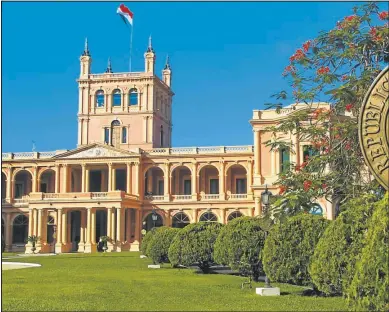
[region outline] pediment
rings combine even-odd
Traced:
[[[115,148],[108,146],[96,145],[96,144],[92,146],[82,147],[56,156],[56,158],[64,159],[85,158],[103,158],[120,157],[137,156],[138,154],[131,152]]]

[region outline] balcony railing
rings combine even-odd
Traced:
[[[172,195],[173,202],[174,201],[183,201],[190,200],[192,199],[192,195]]]
[[[199,147],[192,147],[170,148],[157,148],[149,150],[144,150],[143,153],[150,155],[180,155],[184,154],[188,155],[197,154],[234,154],[238,153],[242,154],[249,153],[249,154],[253,153],[254,148],[251,144],[246,146],[221,146]]]
[[[201,197],[202,199],[207,200],[217,200],[221,197],[220,196],[219,194],[202,194]]]
[[[248,197],[248,195],[246,194],[229,194],[228,196],[227,194],[227,199],[247,199]]]
[[[94,198],[104,198],[108,197],[108,192],[92,192],[91,195],[92,200]]]
[[[146,195],[145,198],[146,200],[155,201],[163,201],[165,197],[163,196],[165,195]]]

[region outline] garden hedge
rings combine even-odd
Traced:
[[[374,213],[370,222],[369,221],[366,244],[362,251],[361,259],[357,262],[354,277],[350,286],[346,291],[346,295],[350,305],[353,310],[385,311],[389,311],[389,219],[389,208],[388,193],[385,198],[376,204]]]
[[[242,275],[251,276],[256,282],[263,271],[261,257],[261,253],[264,245],[265,237],[265,232],[262,228],[260,219],[253,217],[240,217],[231,221],[221,229],[220,233],[215,243],[214,252],[214,258],[217,263],[230,266],[234,270],[238,270]]]
[[[182,229],[176,236],[169,249],[168,255],[170,263],[174,266],[180,265],[187,266],[197,264],[201,270],[205,273],[209,272],[209,267],[214,264],[213,251],[214,253],[214,244],[218,236],[223,225],[215,222],[200,222],[191,224]]]
[[[360,257],[362,248],[364,247],[368,222],[370,220],[373,210],[372,200],[368,197],[353,199],[347,204],[347,209],[338,216],[335,221],[332,221],[325,231],[322,237],[316,247],[309,268],[310,275],[314,283],[319,290],[328,295],[342,295],[344,290],[348,288],[355,274],[355,266],[356,262]]]
[[[171,244],[174,238],[180,230],[180,229],[168,227],[163,226],[156,229],[154,234],[151,240],[147,244],[147,248],[146,252],[148,256],[152,259],[154,263],[169,263],[168,255],[168,251]]]
[[[146,234],[142,239],[141,243],[140,250],[142,254],[148,256],[147,251],[148,245],[153,238],[154,235],[157,228],[152,228],[151,230],[146,233]]]
[[[273,281],[289,283],[298,285],[313,286],[308,270],[308,267],[316,245],[328,224],[329,221],[320,216],[308,214],[302,214],[290,218],[283,222],[277,224],[272,227],[265,242],[262,259],[264,270],[267,276]]]

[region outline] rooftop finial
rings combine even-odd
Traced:
[[[154,52],[152,45],[152,37],[150,34],[149,39],[149,40],[147,52]]]
[[[171,69],[170,66],[169,59],[169,55],[167,55],[166,60],[166,61],[165,65],[164,70],[170,70]]]
[[[112,69],[111,62],[110,58],[108,58],[108,65],[106,71],[106,73],[112,73]]]
[[[89,39],[85,38],[85,44],[84,49],[83,56],[90,56],[88,48],[88,40]]]

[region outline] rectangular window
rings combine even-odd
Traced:
[[[191,195],[191,180],[184,180],[184,195]]]
[[[164,195],[164,182],[163,180],[159,180],[158,183],[158,195]]]
[[[309,158],[313,156],[319,155],[318,154],[318,150],[314,149],[311,145],[306,145],[304,146],[303,147],[303,161],[305,161]]]
[[[236,179],[236,193],[239,194],[245,194],[247,193],[246,186],[247,188],[247,183],[246,181],[248,180],[244,179]]]
[[[282,148],[280,151],[280,168],[281,172],[285,172],[289,167],[290,163],[290,152],[289,148]]]
[[[219,194],[219,179],[210,179],[210,194]]]
[[[127,143],[127,128],[123,127],[122,130],[122,143]]]
[[[104,105],[104,93],[99,93],[101,94],[97,94],[96,97],[96,103],[97,107],[103,107]]]
[[[107,144],[109,144],[109,136],[110,138],[109,134],[110,130],[109,132],[109,128],[105,128],[104,131],[104,142]]]
[[[24,185],[21,183],[16,183],[15,186],[16,187],[15,192],[15,198],[21,198],[23,196],[24,190]]]

